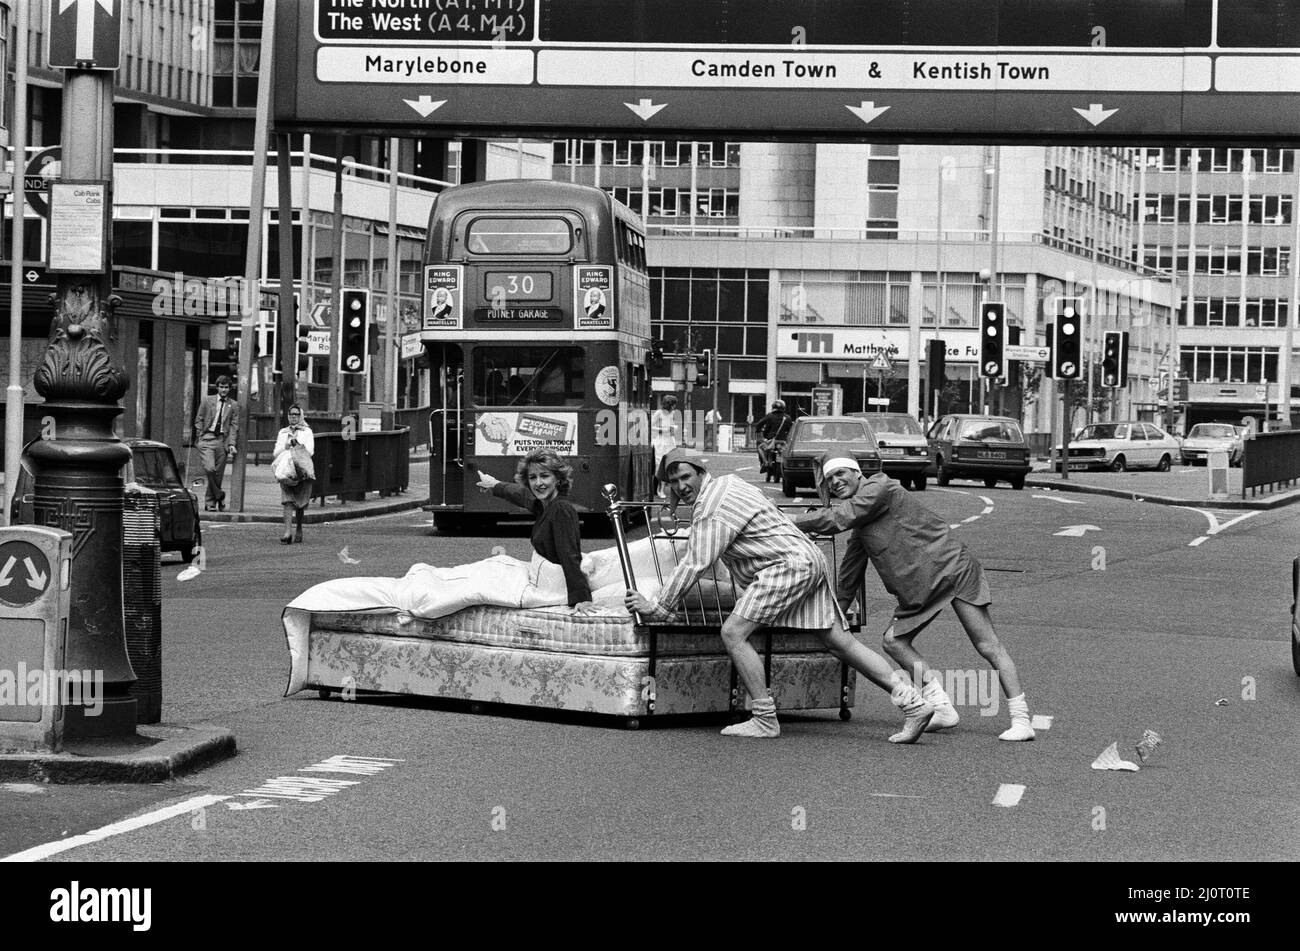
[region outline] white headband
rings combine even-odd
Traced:
[[[857,462],[853,459],[842,457],[835,457],[827,461],[823,466],[823,476],[829,476],[834,469],[844,468],[848,468],[861,471]]]

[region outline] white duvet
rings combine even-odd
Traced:
[[[413,618],[435,619],[478,604],[527,609],[550,607],[569,611],[567,589],[561,568],[535,554],[529,563],[502,554],[469,564],[447,568],[415,563],[402,578],[364,577],[334,579],[310,587],[286,606],[282,618],[291,658],[291,674],[286,696],[299,691],[304,684],[310,616],[314,613],[339,612],[394,613],[402,620]],[[592,590],[592,600],[602,614],[627,617],[623,602],[626,587],[616,547],[583,554],[582,568]],[[665,539],[642,540],[627,545],[636,587],[644,595],[653,599],[661,589],[660,572],[666,579],[676,563],[673,543]],[[725,567],[719,562],[716,575],[720,585],[730,585]]]

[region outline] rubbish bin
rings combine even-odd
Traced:
[[[716,449],[720,452],[729,453],[733,451],[734,426],[732,424],[720,423],[717,428],[718,435]]]
[[[1229,453],[1225,450],[1212,450],[1207,453],[1207,466],[1209,495],[1210,499],[1223,500],[1228,498]]]

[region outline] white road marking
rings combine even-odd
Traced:
[[[885,798],[908,798],[915,799],[926,798],[921,795],[900,794],[881,793],[869,793],[868,795],[872,797]]]
[[[932,491],[942,492],[946,492],[954,494],[958,494],[967,495],[972,494],[968,491],[935,486]]]
[[[0,862],[21,862],[40,861],[56,854],[165,821],[180,815],[184,815],[223,801],[231,797],[216,795],[202,795],[129,819],[120,821],[70,838],[33,847],[18,853],[0,858]]]
[[[757,469],[756,465],[747,466],[741,467],[731,471],[736,472],[742,472]]]
[[[971,522],[975,521],[981,518],[981,515],[975,515],[962,520],[962,524],[967,524]]]
[[[1258,510],[1249,511],[1230,519],[1223,523],[1219,523],[1216,515],[1212,512],[1200,509],[1193,509],[1205,516],[1210,523],[1210,527],[1207,532],[1207,536],[1213,536],[1225,530],[1235,524],[1253,516],[1258,514]]]
[[[993,805],[1010,808],[1018,804],[1027,788],[1025,785],[1013,784],[1001,784],[992,802]]]
[[[1208,540],[1208,536],[1202,536],[1195,539],[1189,543],[1188,547],[1196,547],[1200,545],[1204,542]]]
[[[1054,495],[1039,494],[1035,494],[1030,497],[1037,499],[1043,499],[1055,501],[1064,504],[1071,504],[1073,505],[1086,504],[1080,500],[1070,499]]]
[[[1100,531],[1101,529],[1097,526],[1089,524],[1079,524],[1081,525],[1066,526],[1060,531],[1054,533],[1054,536],[1072,537],[1084,537],[1088,531]]]
[[[1050,730],[1054,718],[1052,716],[1038,715],[1032,717],[1031,727],[1035,730]]]
[[[994,501],[988,497],[980,496],[978,497],[984,502],[987,507],[985,512],[991,511],[994,505]]]

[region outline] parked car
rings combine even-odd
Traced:
[[[1211,451],[1224,451],[1228,453],[1230,466],[1240,466],[1244,455],[1245,427],[1229,423],[1198,423],[1192,427],[1182,442],[1181,451],[1181,461],[1183,465],[1206,464]]]
[[[1006,417],[965,414],[951,414],[940,417],[933,425],[928,434],[938,485],[947,486],[952,478],[982,479],[990,489],[1000,480],[1005,480],[1016,490],[1023,489],[1025,477],[1031,468],[1029,448],[1018,423],[1013,419]]]
[[[781,457],[783,494],[787,497],[794,497],[799,488],[815,488],[816,482],[815,470],[817,458],[824,452],[831,450],[856,460],[863,472],[870,474],[881,470],[881,461],[872,432],[862,419],[848,416],[810,416],[800,418],[793,423]]]
[[[160,547],[163,552],[178,551],[186,564],[194,560],[202,543],[197,497],[184,485],[171,448],[165,443],[141,439],[129,439],[124,441],[132,453],[121,474],[125,485],[135,483],[159,493]],[[10,524],[32,524],[34,520],[33,507],[35,480],[33,471],[24,452],[10,513]]]
[[[878,413],[864,412],[849,414],[865,420],[875,440],[884,472],[904,485],[920,490],[926,489],[926,474],[931,462],[929,443],[921,426],[915,418],[905,413],[882,412]]]
[[[1139,468],[1150,468],[1167,472],[1174,459],[1180,458],[1181,446],[1176,438],[1149,423],[1134,421],[1097,423],[1087,426],[1071,440],[1068,463],[1070,470],[1108,469],[1116,471]],[[1059,460],[1061,448],[1059,444],[1053,451],[1053,461]]]

